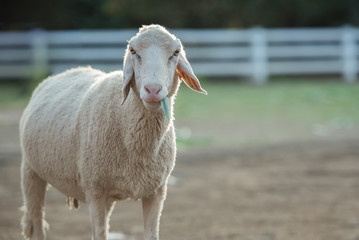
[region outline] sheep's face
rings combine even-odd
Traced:
[[[177,41],[172,41],[166,46],[162,46],[159,44],[152,44],[149,46],[140,46],[141,41],[131,41],[129,45],[129,52],[134,72],[136,87],[143,102],[145,107],[149,110],[155,111],[160,108],[160,101],[171,93],[172,94],[174,93],[173,88],[177,89],[178,80],[174,81],[174,76],[179,55],[181,48]],[[141,40],[140,38],[135,40]]]
[[[181,43],[178,39],[161,27],[155,25],[140,29],[139,33],[129,41],[124,62],[124,102],[131,86],[143,102],[146,108],[151,111],[158,111],[160,108],[160,101],[167,96],[171,97],[176,93],[179,83],[179,77],[183,79],[189,87],[199,92],[206,93],[201,87],[199,81],[193,73],[192,69],[185,56]]]

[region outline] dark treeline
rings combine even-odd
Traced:
[[[246,28],[255,26],[274,27],[314,27],[337,26],[348,24],[359,26],[359,0],[236,0],[180,0],[174,1],[150,0],[21,0],[17,1],[5,1],[0,8],[0,30],[23,30],[35,28],[54,29],[74,29],[85,28],[89,29],[108,28],[131,28],[138,27],[143,24],[158,23],[171,28]]]

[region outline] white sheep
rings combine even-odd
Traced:
[[[107,73],[90,68],[76,68],[48,78],[40,84],[34,92],[20,122],[20,133],[22,153],[22,162],[21,171],[24,202],[24,215],[22,219],[23,236],[27,239],[45,240],[44,201],[46,186],[50,184],[68,197],[68,203],[78,207],[78,200],[88,203],[93,237],[96,240],[106,240],[109,227],[109,218],[115,202],[129,198],[142,200],[145,234],[145,239],[159,239],[159,219],[166,193],[167,180],[175,164],[176,148],[173,120],[173,103],[181,78],[193,90],[205,93],[187,60],[180,40],[159,25],[151,25],[140,28],[139,33],[129,41],[124,60],[124,70]],[[168,96],[169,102],[170,121],[166,121],[160,102]]]

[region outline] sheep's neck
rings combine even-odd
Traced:
[[[150,155],[157,154],[160,147],[168,131],[170,125],[164,117],[162,112],[151,112],[144,107],[142,101],[138,97],[131,93],[129,104],[125,105],[128,107],[127,112],[132,113],[128,115],[132,117],[130,117],[129,126],[125,142],[129,151],[133,153],[137,153],[142,156],[145,153]]]

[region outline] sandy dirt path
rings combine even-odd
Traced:
[[[179,152],[176,166],[171,179],[167,198],[162,216],[160,235],[161,239],[182,240],[207,240],[230,239],[253,240],[359,240],[359,141],[351,137],[346,140],[324,140],[292,141],[262,146],[224,149],[220,148],[187,150]],[[17,123],[19,114],[15,112],[10,115],[0,115],[0,240],[22,239],[20,232],[20,224],[22,199],[20,188],[20,155],[17,134]],[[90,239],[90,228],[87,205],[82,203],[77,211],[69,210],[66,205],[66,198],[52,187],[47,191],[46,208],[46,218],[50,225],[48,240],[81,240]],[[138,240],[143,239],[142,215],[140,202],[126,201],[117,203],[111,222],[111,232],[121,232],[126,240]]]

